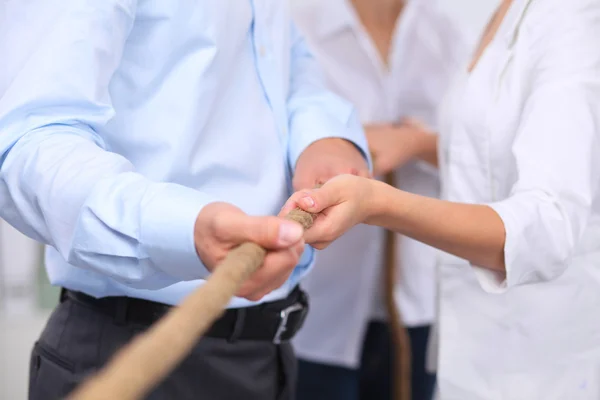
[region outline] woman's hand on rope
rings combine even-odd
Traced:
[[[367,177],[371,175],[365,158],[358,148],[351,142],[344,139],[336,138],[327,138],[316,141],[306,148],[297,161],[293,181],[294,190],[301,190],[309,188],[313,188],[340,174],[349,174]]]
[[[297,223],[276,217],[254,217],[246,215],[242,210],[228,203],[215,202],[204,207],[198,216],[195,226],[195,244],[198,255],[209,271],[222,261],[230,250],[245,242],[253,242],[269,250],[262,266],[242,287],[237,295],[253,301],[258,301],[267,294],[283,285],[288,278],[299,261],[304,249],[303,228]]]
[[[307,243],[318,249],[324,249],[352,227],[365,221],[369,216],[369,207],[372,202],[373,190],[373,180],[351,175],[340,175],[328,181],[320,189],[306,190],[300,191],[291,196],[282,209],[279,215],[285,215],[295,208],[298,207],[308,212],[318,214],[312,228],[305,232],[304,238]]]

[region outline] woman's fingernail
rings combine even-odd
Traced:
[[[311,208],[315,206],[315,201],[310,197],[305,197],[300,200],[303,206],[307,208]]]
[[[279,241],[280,245],[286,246],[291,245],[297,242],[302,238],[304,233],[303,228],[300,224],[293,222],[284,222],[280,225],[279,232]]]

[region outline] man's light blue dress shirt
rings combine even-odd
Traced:
[[[0,9],[0,216],[31,237],[48,245],[46,261],[51,283],[99,297],[122,294],[176,305],[209,275],[196,254],[193,233],[196,217],[205,204],[215,201],[231,202],[252,215],[275,215],[289,195],[291,171],[302,151],[317,139],[338,136],[352,141],[367,154],[365,137],[351,106],[324,89],[316,64],[291,22],[286,0],[7,0]],[[285,285],[262,300],[269,301],[286,296],[312,264],[313,250],[308,247],[300,264]],[[230,306],[241,307],[252,303],[236,298]]]

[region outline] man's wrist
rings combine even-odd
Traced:
[[[142,248],[159,268],[173,276],[182,280],[202,279],[209,274],[198,255],[195,244],[195,226],[197,217],[203,208],[214,200],[207,195],[187,187],[170,183],[156,184],[156,189],[142,207],[140,239],[140,244]]]
[[[333,138],[328,138],[322,139],[320,140],[328,141],[333,145],[345,146],[349,149],[355,150],[365,158],[365,162],[369,161],[366,155],[359,146],[359,145],[349,139],[341,137],[331,137]],[[319,142],[318,140],[316,143]]]

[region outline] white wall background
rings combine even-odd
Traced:
[[[0,400],[20,400],[26,398],[29,353],[33,342],[37,338],[48,314],[34,310],[32,299],[13,297],[2,300],[2,293],[7,294],[6,286],[29,288],[35,279],[35,269],[39,253],[36,244],[19,234],[0,220]],[[499,0],[439,0],[442,6],[461,26],[472,41],[476,41]],[[295,3],[307,1],[328,1],[326,0],[290,0]]]
[[[0,220],[0,374],[0,400],[19,400],[26,399],[29,354],[32,344],[37,338],[47,317],[47,312],[42,312],[36,309],[36,295],[37,269],[40,259],[40,246],[16,231],[6,223]]]

